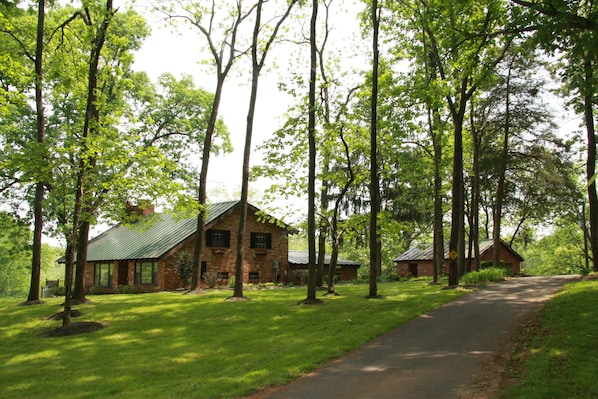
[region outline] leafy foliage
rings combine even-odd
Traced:
[[[0,212],[0,297],[22,297],[27,295],[31,258],[31,248],[30,246],[31,234],[28,223],[26,221],[5,212]]]

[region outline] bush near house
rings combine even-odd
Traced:
[[[483,284],[489,282],[498,281],[503,280],[506,274],[505,268],[495,267],[490,267],[470,272],[461,277],[460,283],[468,285],[476,285]]]

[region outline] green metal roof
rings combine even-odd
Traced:
[[[119,224],[111,228],[89,241],[87,260],[91,262],[148,259],[157,259],[194,234],[197,229],[197,217],[180,219],[164,213],[155,213],[131,225]],[[208,216],[204,225],[210,224],[237,205],[240,201],[233,201],[208,205]]]
[[[297,266],[307,266],[309,263],[309,251],[289,250],[288,255],[288,260],[289,264]],[[338,258],[337,263],[338,266],[355,266],[360,267],[360,263],[352,261],[346,259]],[[325,254],[324,259],[324,264],[329,266],[331,259],[331,254]],[[318,258],[318,252],[316,252],[316,262]]]
[[[408,250],[393,260],[394,262],[419,261],[424,261],[433,260],[433,246],[429,246],[424,248],[420,247],[414,247]],[[492,239],[487,239],[485,240],[480,240],[479,243],[480,255],[492,249],[494,243]],[[501,242],[507,250],[511,252],[523,262],[523,258],[509,246],[501,240]],[[444,242],[444,259],[449,259],[449,244]],[[465,258],[469,257],[469,249],[466,248]]]

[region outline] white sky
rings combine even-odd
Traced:
[[[152,36],[146,39],[140,51],[135,54],[135,69],[147,72],[154,83],[160,74],[169,72],[179,79],[182,73],[192,75],[197,86],[211,92],[215,90],[216,80],[211,67],[198,64],[202,60],[212,60],[209,55],[200,53],[205,39],[197,31],[181,25],[178,33],[173,33],[171,27],[166,27],[156,14],[145,16],[152,30]],[[224,91],[220,108],[220,116],[228,127],[234,148],[234,152],[225,156],[211,156],[208,174],[208,193],[224,190],[230,197],[240,192],[243,156],[245,141],[246,120],[250,90],[249,85],[250,71],[246,70],[241,77],[238,70],[230,73],[224,85]],[[283,116],[291,102],[288,95],[278,90],[277,86],[284,72],[291,66],[281,53],[280,45],[272,50],[266,59],[266,66],[260,79],[252,141],[253,149],[267,140],[283,123]],[[340,29],[335,30],[336,40],[350,33],[349,26],[356,30],[358,26],[355,16],[351,16],[352,25],[345,20],[339,23]],[[264,190],[270,183],[266,181],[250,182],[250,190]],[[260,154],[253,151],[251,157],[251,166],[261,163]],[[335,0],[339,6],[347,7],[354,2],[345,0]],[[231,198],[215,198],[211,196],[210,201],[226,200]],[[279,68],[268,71],[275,61]],[[294,44],[286,44],[286,49],[293,48]],[[338,11],[334,18],[343,17]],[[308,69],[305,73],[307,83]]]

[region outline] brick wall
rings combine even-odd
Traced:
[[[397,271],[399,277],[406,277],[411,274],[410,265],[417,265],[417,276],[433,276],[433,261],[429,260],[418,260],[420,261],[398,262],[396,263]],[[511,267],[513,275],[520,275],[520,259],[505,247],[501,245],[501,252],[500,257],[507,267]],[[493,256],[492,249],[480,255],[481,262],[493,260]],[[450,261],[446,260],[444,262],[444,268],[443,272],[448,273]],[[472,268],[475,268],[475,263],[472,263]]]
[[[248,212],[244,244],[243,283],[287,282],[289,278],[288,259],[288,239],[286,230],[273,224],[260,222],[255,214],[250,211]],[[207,247],[204,240],[203,253],[201,261],[206,263],[206,274],[213,277],[218,273],[228,273],[228,279],[221,279],[216,282],[221,285],[228,285],[231,278],[235,277],[235,268],[237,244],[237,232],[240,213],[238,207],[207,228],[230,231],[230,247]],[[180,279],[177,261],[177,254],[183,251],[193,254],[195,243],[194,235],[176,247],[158,261],[157,285],[138,287],[141,291],[170,290],[184,288],[184,282]],[[252,233],[271,233],[271,249],[250,249],[250,238]],[[134,279],[135,261],[130,260],[127,265],[126,276],[127,285],[134,286]],[[93,263],[88,263],[86,270],[86,286],[92,287],[94,279],[94,267]],[[119,272],[126,272],[118,267],[117,261],[113,265],[113,288],[105,291],[115,291],[119,280]],[[208,286],[208,282],[202,278],[202,286]],[[275,261],[278,268],[273,268]],[[250,275],[257,278],[250,279]]]

